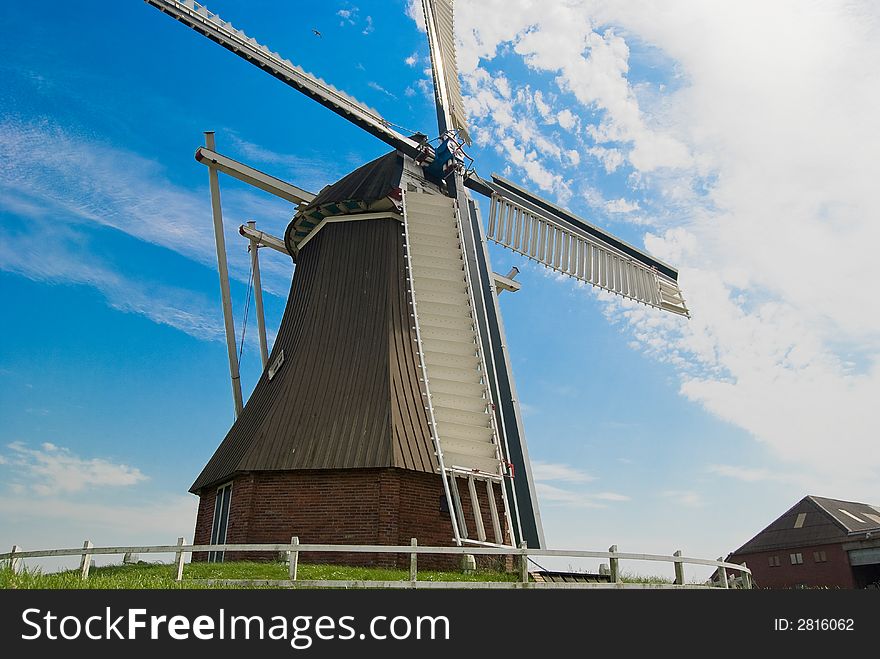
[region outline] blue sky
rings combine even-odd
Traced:
[[[457,2],[456,17],[463,88],[476,142],[470,152],[480,173],[500,172],[681,268],[681,282],[694,318],[688,322],[614,300],[492,246],[494,270],[520,266],[523,291],[501,299],[549,545],[714,556],[734,550],[805,494],[878,502],[877,421],[870,416],[879,392],[880,302],[863,294],[878,236],[874,121],[877,73],[863,65],[877,59],[877,11],[868,4],[737,3],[737,8],[711,12],[696,2],[672,2],[659,9],[582,0],[540,10],[526,2]],[[224,435],[232,416],[205,168],[191,157],[207,129],[217,130],[217,149],[314,192],[387,150],[387,146],[142,2],[3,3],[0,19],[7,37],[0,43],[0,288],[6,306],[0,377],[0,545],[71,546],[88,537],[98,544],[161,543],[192,535],[196,500],[185,491]],[[409,129],[436,133],[425,40],[409,2],[215,2],[208,7],[261,42]],[[248,219],[280,236],[293,211],[287,203],[221,178],[237,329],[240,333],[248,274],[247,254],[235,228]],[[268,327],[279,323],[292,270],[288,261],[264,250],[262,256]],[[252,321],[243,354],[243,385],[249,393],[260,369]]]

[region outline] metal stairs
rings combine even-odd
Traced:
[[[456,200],[440,195],[415,192],[404,192],[404,220],[410,288],[425,391],[436,453],[442,474],[457,543],[484,544],[508,546],[512,544],[510,514],[504,482],[505,466],[494,418],[494,409],[487,384],[486,368],[474,316],[474,301],[462,250],[460,219]],[[500,494],[507,523],[502,527],[496,498]],[[477,490],[478,484],[486,489],[482,505]],[[488,540],[487,525],[493,537]],[[487,519],[483,508],[489,508]]]

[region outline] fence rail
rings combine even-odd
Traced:
[[[24,559],[71,556],[81,556],[80,571],[82,579],[88,578],[92,557],[98,555],[175,553],[176,581],[182,581],[186,554],[206,552],[276,552],[288,556],[289,580],[258,579],[254,580],[192,580],[197,583],[231,585],[258,585],[282,587],[361,588],[587,588],[732,588],[731,581],[747,589],[752,587],[751,570],[744,564],[682,556],[680,551],[667,555],[620,552],[615,544],[607,552],[563,549],[529,549],[524,542],[520,547],[449,546],[443,547],[418,545],[414,537],[409,545],[301,544],[295,535],[289,543],[249,544],[232,543],[187,545],[181,536],[174,545],[94,547],[89,539],[81,547],[25,551],[16,545],[11,552],[0,553],[0,561],[8,561],[12,569],[19,569]],[[410,556],[410,581],[319,580],[296,579],[300,552],[321,553],[356,553],[405,554]],[[417,559],[418,554],[439,555],[514,556],[519,558],[519,582],[431,582],[418,580]],[[528,562],[530,558],[555,557],[608,559],[610,567],[610,582],[589,583],[529,582]],[[620,576],[621,560],[673,563],[674,582],[669,584],[623,583]],[[684,564],[716,567],[719,585],[684,584]],[[740,574],[734,579],[729,578],[728,571]]]

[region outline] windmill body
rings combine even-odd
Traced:
[[[361,167],[314,196],[230,161],[210,149],[196,153],[206,164],[299,204],[282,241],[260,243],[289,253],[296,264],[287,307],[260,380],[226,437],[190,488],[200,499],[195,542],[286,542],[295,534],[302,542],[364,544],[463,544],[541,547],[545,544],[497,297],[499,292],[486,248],[487,238],[556,270],[659,309],[687,315],[674,269],[501,177],[484,180],[466,167],[462,146],[469,141],[455,64],[451,0],[424,0],[438,111],[439,140],[400,134],[378,114],[290,63],[191,0],[146,0],[153,5],[268,72],[386,142],[395,150]],[[487,229],[469,189],[491,198]]]

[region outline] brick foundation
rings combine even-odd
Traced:
[[[454,544],[450,513],[439,510],[444,493],[442,481],[439,475],[394,468],[377,469],[303,470],[280,472],[251,472],[239,475],[233,481],[227,536],[227,543],[288,543],[293,535],[305,544],[352,544],[409,545],[411,537],[417,538],[419,545],[449,546]],[[391,567],[409,566],[409,555],[303,553],[299,559],[304,562]],[[209,544],[214,511],[216,487],[201,491],[195,531],[195,544]],[[461,565],[459,556],[419,555],[419,569],[456,569]],[[485,485],[478,483],[477,492],[484,525],[490,539],[494,535]],[[224,560],[278,560],[276,555],[228,552]],[[473,520],[467,483],[457,478],[466,520]],[[479,564],[510,568],[511,560],[489,560],[497,557],[486,557]],[[504,510],[501,496],[496,485],[496,504],[504,526]],[[207,560],[204,553],[193,555],[193,560]],[[469,528],[472,537],[476,536],[474,528]]]

